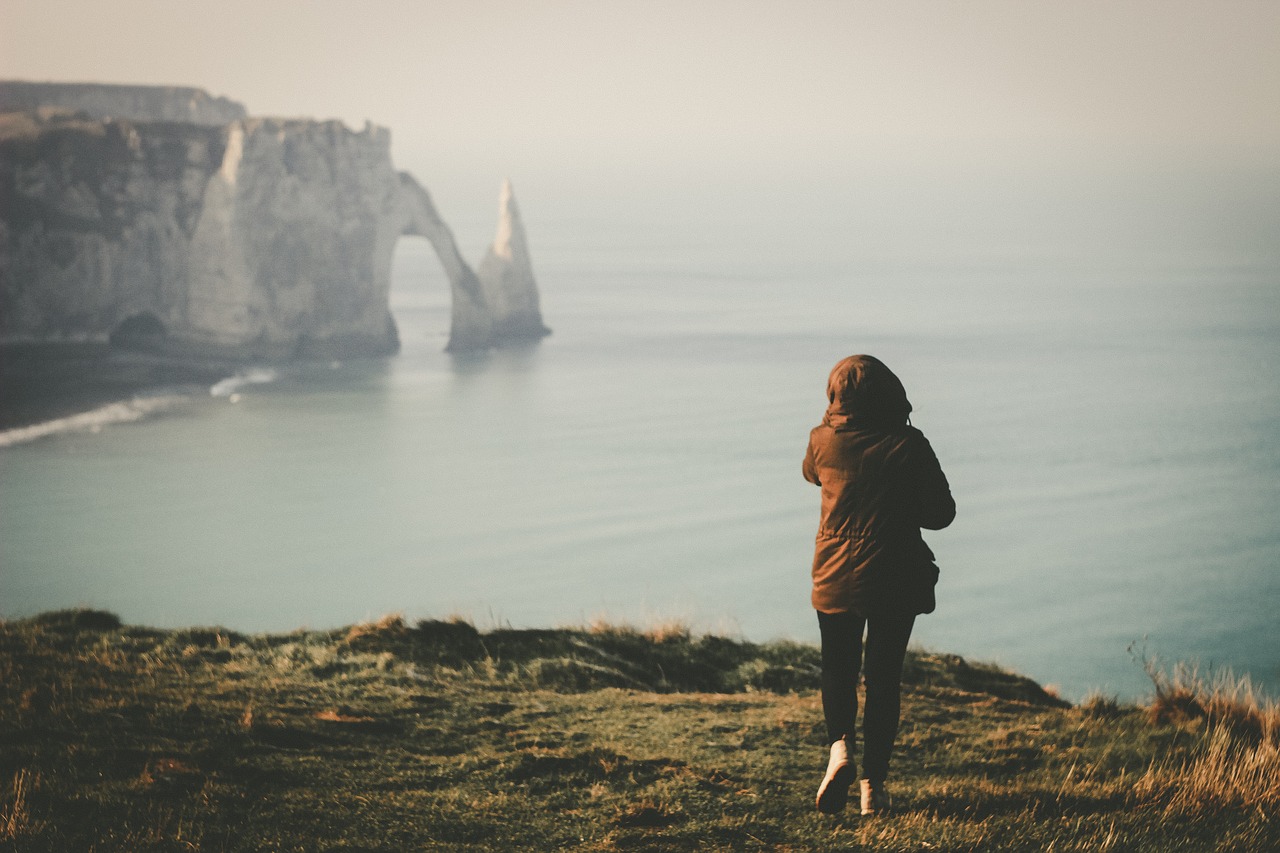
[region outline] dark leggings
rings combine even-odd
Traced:
[[[830,743],[845,737],[851,748],[855,743],[858,706],[857,682],[860,669],[865,669],[866,705],[863,724],[863,778],[882,783],[887,775],[900,715],[900,686],[905,654],[915,616],[884,616],[865,619],[852,613],[825,613],[818,611],[821,639],[823,709]],[[866,630],[865,664],[863,668],[863,635]]]

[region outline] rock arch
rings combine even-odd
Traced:
[[[401,191],[401,236],[424,236],[432,245],[450,282],[451,290],[451,324],[448,351],[475,350],[514,341],[538,339],[551,332],[542,322],[538,294],[529,259],[526,240],[509,180],[504,183],[501,195],[497,236],[481,264],[478,275],[464,260],[449,229],[437,212],[428,192],[408,173],[400,172],[399,176]]]

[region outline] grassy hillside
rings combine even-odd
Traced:
[[[891,785],[896,811],[877,818],[817,815],[812,800],[824,763],[815,648],[792,643],[754,644],[671,629],[642,632],[625,628],[478,632],[466,623],[428,621],[411,628],[396,618],[336,631],[248,636],[217,628],[167,631],[121,625],[111,613],[67,611],[0,625],[0,850],[385,850],[446,849],[545,850],[861,849],[892,850],[1263,850],[1280,848],[1280,712],[1234,686],[1207,688],[1185,671],[1157,677],[1152,707],[1123,707],[1100,697],[1072,708],[1023,678],[952,656],[915,653],[908,660],[903,722]]]

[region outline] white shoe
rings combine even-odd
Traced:
[[[848,799],[848,790],[853,781],[856,771],[849,759],[847,742],[842,738],[831,745],[829,763],[816,797],[817,810],[826,814],[835,814],[844,809]]]
[[[890,799],[883,782],[873,783],[868,779],[860,779],[861,809],[861,815],[869,815],[882,814],[890,810]]]

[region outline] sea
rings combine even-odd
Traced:
[[[10,619],[77,605],[113,611],[128,623],[168,627],[214,624],[245,632],[337,627],[398,612],[409,620],[462,617],[482,628],[674,624],[756,641],[818,641],[808,580],[820,495],[799,473],[809,429],[821,420],[828,369],[849,353],[874,353],[899,374],[950,481],[959,512],[951,528],[925,534],[941,566],[936,612],[917,619],[914,645],[1009,667],[1078,701],[1095,694],[1137,701],[1152,693],[1147,667],[1190,663],[1208,677],[1248,676],[1263,691],[1280,694],[1280,264],[1204,253],[1075,255],[1037,251],[879,254],[771,252],[769,236],[723,248],[711,234],[528,224],[549,338],[536,344],[469,355],[446,354],[450,295],[440,265],[424,240],[404,238],[396,253],[392,299],[403,351],[388,360],[250,366],[207,388],[165,388],[80,416],[0,434],[0,616]]]

